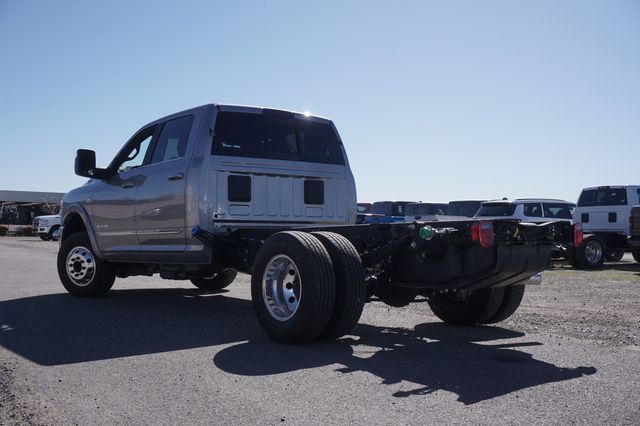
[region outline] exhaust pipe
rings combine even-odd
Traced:
[[[542,277],[541,273],[536,273],[526,280],[523,281],[519,284],[528,285],[540,285],[542,282]]]

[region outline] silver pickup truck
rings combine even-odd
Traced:
[[[61,223],[61,215],[42,215],[34,218],[32,225],[32,233],[40,237],[44,241],[57,240],[59,236],[59,230]]]
[[[98,296],[110,290],[116,277],[159,274],[162,278],[187,280],[205,291],[218,291],[232,283],[238,271],[251,274],[251,292],[256,315],[266,334],[279,341],[292,343],[339,337],[349,332],[358,321],[366,301],[377,299],[394,306],[406,305],[417,297],[426,297],[434,313],[445,322],[457,324],[495,323],[509,317],[521,303],[525,284],[539,282],[538,273],[549,265],[551,244],[580,238],[578,231],[565,222],[534,225],[503,221],[470,220],[356,225],[356,188],[342,140],[331,120],[282,110],[210,104],[177,113],[145,125],[129,140],[106,168],[97,168],[94,151],[77,150],[75,173],[90,178],[86,184],[67,193],[63,200],[61,242],[57,263],[61,282],[70,293],[79,296]]]

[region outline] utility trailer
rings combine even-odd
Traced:
[[[108,292],[117,277],[159,274],[161,278],[187,280],[205,291],[218,291],[232,283],[238,272],[250,273],[252,301],[259,322],[267,334],[280,342],[295,343],[344,336],[357,324],[366,301],[378,300],[393,306],[404,306],[419,296],[427,297],[432,311],[446,323],[466,325],[500,322],[514,313],[523,298],[525,284],[539,283],[539,273],[549,266],[552,244],[580,244],[580,228],[565,222],[529,224],[500,220],[470,220],[356,225],[356,190],[343,144],[331,120],[282,110],[224,105],[205,105],[154,121],[138,130],[106,168],[97,168],[94,151],[78,149],[74,172],[90,180],[63,197],[58,273],[65,290],[76,296],[95,297]]]

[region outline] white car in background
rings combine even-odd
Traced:
[[[59,229],[61,225],[61,215],[44,215],[35,217],[32,223],[32,234],[39,236],[42,240],[47,241],[52,240],[57,241],[59,237]]]
[[[572,222],[572,214],[575,208],[575,203],[557,199],[529,198],[509,200],[495,200],[483,202],[480,208],[474,216],[474,218],[489,219],[513,219],[521,222],[534,223],[542,223],[561,220]]]

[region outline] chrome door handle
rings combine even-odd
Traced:
[[[170,181],[175,181],[183,179],[185,175],[183,174],[185,173],[177,173],[177,174],[169,176],[168,179]]]
[[[131,182],[126,182],[122,184],[121,187],[125,189],[130,188],[131,188],[135,185]]]

